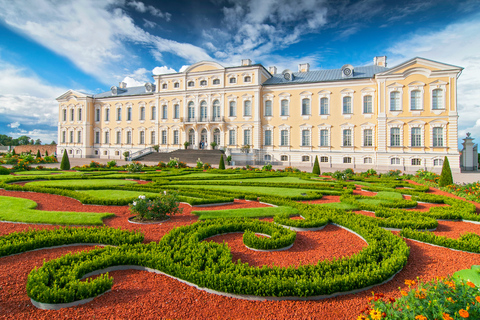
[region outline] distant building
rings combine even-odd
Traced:
[[[321,70],[310,70],[308,63],[300,64],[297,73],[287,69],[278,73],[276,67],[266,68],[245,58],[238,67],[224,67],[215,62],[202,61],[192,65],[183,72],[153,76],[154,82],[138,87],[112,86],[110,91],[93,95],[70,90],[58,98],[59,106],[58,155],[66,149],[71,157],[84,157],[121,159],[124,152],[136,153],[157,144],[163,152],[182,148],[185,141],[190,143],[189,148],[198,148],[201,140],[210,148],[210,142],[215,142],[238,162],[273,163],[297,166],[311,165],[317,155],[322,168],[393,169],[412,171],[423,169],[441,171],[444,156],[448,157],[453,173],[460,170],[457,136],[457,79],[463,68],[418,57],[388,69],[385,56],[375,57],[373,65],[356,67],[346,64],[341,69]],[[241,153],[242,146],[249,146],[249,153]]]

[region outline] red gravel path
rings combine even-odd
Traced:
[[[248,301],[209,294],[165,276],[133,270],[110,272],[114,279],[112,291],[83,306],[53,311],[40,310],[32,306],[26,294],[25,285],[28,274],[34,266],[41,266],[44,259],[51,260],[66,253],[92,248],[85,246],[30,252],[15,256],[0,258],[0,318],[19,319],[135,319],[139,318],[148,319],[354,319],[367,304],[371,291],[317,301],[293,301],[271,302]],[[253,265],[272,264],[281,265],[313,263],[319,259],[347,256],[359,251],[365,243],[349,232],[330,224],[321,231],[297,233],[297,241],[291,249],[281,252],[257,252],[246,249],[241,242],[241,234],[224,235],[211,238],[216,241],[227,241],[232,249],[234,262],[238,259]],[[105,221],[107,225],[132,230],[142,230],[146,235],[146,241],[157,241],[166,233],[174,227],[195,222],[198,218],[189,213],[193,210],[207,210],[244,207],[265,206],[257,202],[237,201],[231,205],[199,208],[181,204],[185,212],[160,225],[137,225],[128,223],[129,212],[126,206],[118,207],[83,205],[76,200],[55,195],[0,190],[0,195],[27,198],[36,201],[40,210],[53,210],[101,212],[114,212],[116,216]],[[411,251],[407,266],[391,281],[384,285],[374,288],[375,292],[382,292],[388,297],[399,297],[398,287],[405,288],[404,281],[418,277],[425,281],[450,274],[461,269],[469,268],[474,264],[480,264],[480,255],[459,252],[415,242],[407,239]],[[465,231],[480,233],[480,225],[461,222],[440,222],[437,234],[455,238]],[[52,228],[52,226],[43,226],[0,223],[0,235],[31,228]],[[334,196],[324,196],[324,202],[332,202]]]

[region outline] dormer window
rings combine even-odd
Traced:
[[[200,86],[206,86],[207,85],[207,81],[205,80],[201,80],[200,82]]]
[[[165,83],[163,84],[162,85],[162,89],[167,89],[167,84]]]
[[[218,79],[214,79],[213,81],[213,85],[219,85],[220,84],[220,80]]]
[[[282,72],[283,76],[286,81],[292,81],[294,78],[292,71],[288,69],[287,69]]]
[[[235,84],[236,82],[236,78],[232,77],[229,79],[229,83],[231,84]]]
[[[251,77],[249,76],[245,76],[244,78],[244,82],[247,82],[245,83],[250,82],[251,82]]]
[[[117,87],[116,86],[112,86],[111,89],[112,95],[117,95]]]
[[[343,66],[342,66],[341,70],[343,79],[344,78],[349,78],[353,77],[354,71],[354,69],[352,65],[347,64]]]
[[[146,92],[152,92],[153,90],[153,84],[148,82],[144,84],[146,85],[145,86]]]
[[[189,86],[187,87],[194,87],[194,81],[189,81],[187,85]]]

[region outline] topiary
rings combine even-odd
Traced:
[[[439,181],[438,183],[440,187],[442,187],[453,184],[453,179],[451,170],[448,159],[445,155],[442,170]]]
[[[40,150],[37,150],[36,158],[38,159],[42,157],[41,156]]]
[[[64,152],[60,166],[60,169],[63,170],[69,170],[70,168],[70,164],[67,152],[64,149]]]
[[[225,165],[223,155],[221,155],[219,166],[219,169],[225,169]]]
[[[12,155],[16,155],[15,148],[13,148],[12,151]]]
[[[46,149],[45,153],[45,157],[49,156],[48,155],[48,151]]]
[[[1,166],[0,167],[0,175],[6,175],[10,174],[11,171],[9,171],[11,170],[5,167]]]
[[[319,164],[318,159],[318,155],[317,157],[316,155],[315,160],[312,172],[313,174],[320,175],[320,173],[321,173]]]

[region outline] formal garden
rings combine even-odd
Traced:
[[[273,170],[271,166],[226,169],[222,158],[217,169],[200,162],[192,169],[175,159],[155,166],[146,166],[134,162],[120,168],[114,161],[104,165],[92,161],[89,165],[71,168],[65,155],[60,166],[65,170],[0,167],[0,288],[0,315],[6,318],[134,318],[139,317],[159,319],[255,318],[270,319],[480,319],[480,219],[479,184],[453,185],[447,162],[441,177],[421,170],[415,175],[404,175],[397,170],[378,175],[374,170],[358,173],[350,170],[321,173],[316,163],[311,173],[292,168]]]

